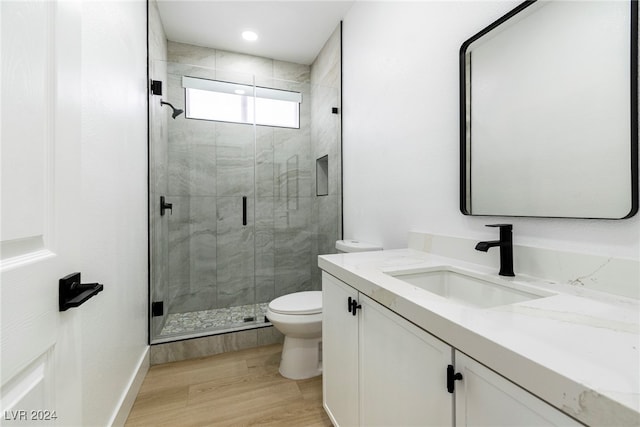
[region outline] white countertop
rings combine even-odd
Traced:
[[[446,342],[585,424],[595,426],[640,426],[640,301],[517,274],[514,278],[500,278],[552,293],[551,296],[503,306],[483,309],[463,306],[404,282],[385,273],[399,270],[449,266],[497,277],[497,271],[487,267],[410,249],[360,253],[325,255],[319,257],[319,267]]]

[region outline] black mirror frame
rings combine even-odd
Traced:
[[[630,0],[630,41],[630,87],[631,91],[630,104],[630,118],[631,130],[630,134],[631,186],[631,208],[628,214],[620,218],[556,217],[550,216],[482,215],[473,215],[467,208],[467,181],[468,177],[467,168],[467,136],[466,117],[467,113],[466,84],[466,51],[472,43],[516,15],[534,4],[538,0],[525,0],[525,1],[465,41],[459,51],[459,88],[460,112],[459,116],[460,136],[460,158],[459,207],[462,214],[471,216],[551,218],[594,219],[617,220],[631,218],[639,211],[638,139],[638,0]]]

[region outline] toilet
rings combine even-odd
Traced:
[[[277,298],[270,302],[266,312],[266,316],[273,326],[285,336],[279,372],[283,377],[291,379],[306,379],[322,374],[321,349],[322,327],[322,291],[305,291],[285,295]]]
[[[322,291],[302,291],[280,296],[269,303],[266,312],[266,316],[273,326],[285,336],[279,370],[283,377],[296,380],[310,378],[322,374]],[[379,246],[353,240],[341,240],[336,242],[336,249],[340,252],[356,252],[382,250]]]
[[[374,244],[351,239],[352,240],[340,240],[336,241],[335,247],[339,254],[340,253],[365,252],[372,251],[378,251],[383,249],[381,246]]]

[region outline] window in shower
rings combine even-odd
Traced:
[[[302,93],[233,83],[228,82],[183,76],[182,85],[185,89],[186,118],[227,122],[251,124],[298,129],[300,125],[300,116],[299,107],[302,100]]]

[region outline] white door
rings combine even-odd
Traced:
[[[369,298],[361,294],[358,299],[362,307],[360,311],[359,348],[361,417],[360,424],[364,426],[439,426],[451,426],[453,422],[453,399],[446,389],[446,378],[447,366],[452,362],[452,348],[446,344]]]
[[[80,424],[79,406],[71,403],[80,400],[79,382],[73,380],[79,371],[78,361],[79,343],[74,342],[77,311],[58,313],[58,279],[77,270],[79,233],[77,229],[80,186],[80,36],[81,8],[78,2],[37,1],[0,1],[1,35],[1,173],[0,282],[1,316],[0,343],[2,424],[36,425],[59,424]]]

